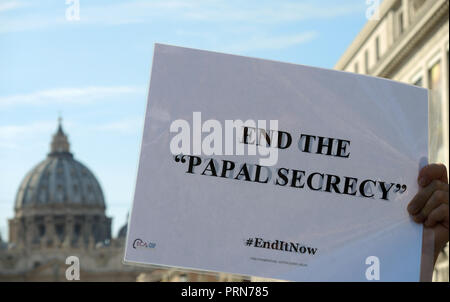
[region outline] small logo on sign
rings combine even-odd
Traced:
[[[133,245],[132,245],[134,249],[141,248],[147,248],[151,249],[156,247],[156,243],[151,242],[147,242],[139,238],[133,241]]]

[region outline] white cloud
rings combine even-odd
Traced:
[[[38,121],[25,124],[20,124],[0,125],[0,149],[7,150],[18,150],[23,149],[24,142],[29,144],[30,140],[47,143],[48,138],[57,130],[57,120],[46,120],[42,121]],[[127,134],[133,134],[140,133],[143,128],[144,118],[136,116],[137,117],[128,117],[115,121],[90,124],[92,123],[76,123],[68,121],[64,121],[64,128],[74,128],[78,129],[78,132],[86,132],[90,133],[94,131]],[[42,140],[44,136],[46,140]]]
[[[187,19],[206,21],[250,22],[260,24],[268,24],[283,23],[313,19],[325,19],[334,18],[350,14],[361,12],[361,7],[348,2],[343,4],[341,0],[339,3],[325,5],[320,1],[310,2],[274,1],[270,2],[252,1],[245,3],[248,5],[241,7],[242,2],[230,1],[226,1],[214,6],[207,6],[197,7],[193,10],[188,10],[182,13],[182,16]]]
[[[2,1],[0,0],[0,13],[1,13],[17,9],[24,6],[26,5],[22,2],[16,1]]]
[[[118,132],[127,134],[131,133],[135,133],[141,131],[143,127],[143,117],[131,117],[119,121],[106,123],[98,125],[92,127],[94,131],[95,130],[100,131],[113,132],[117,133]]]
[[[61,88],[42,90],[24,94],[18,94],[6,96],[0,96],[0,108],[5,107],[23,105],[31,105],[36,106],[62,103],[83,104],[89,103],[93,101],[132,94],[145,93],[145,89],[139,87],[131,86],[88,86],[90,87],[76,88]]]
[[[80,22],[70,22],[64,19],[64,11],[46,8],[48,13],[29,15],[18,15],[11,18],[4,18],[0,24],[0,33],[19,31],[32,30],[65,25],[88,24],[110,25],[131,24],[148,24],[158,22],[179,21],[205,22],[216,24],[226,23],[233,27],[237,22],[239,27],[249,24],[279,24],[297,21],[316,19],[329,19],[357,13],[365,14],[365,1],[337,1],[333,3],[318,1],[308,1],[304,2],[292,1],[275,1],[251,0],[244,2],[240,0],[158,0],[150,1],[134,0],[136,1],[106,2],[99,4],[84,2],[80,3]],[[19,4],[10,4],[6,2],[5,9],[15,7]]]
[[[318,36],[317,32],[312,31],[303,33],[291,35],[275,36],[256,36],[249,39],[245,41],[240,42],[230,46],[225,49],[226,52],[244,52],[264,49],[265,50],[271,50],[282,49],[286,48],[300,44],[309,42]]]
[[[356,13],[364,13],[364,1],[337,1],[333,3],[325,3],[317,1],[274,1],[252,0],[244,2],[240,0],[199,0],[195,1],[187,0],[159,0],[157,1],[133,1],[86,7],[84,10],[87,22],[98,22],[115,24],[131,22],[149,23],[154,19],[148,17],[178,20],[188,20],[214,22],[242,22],[271,24],[310,19],[325,19],[338,17]]]
[[[18,149],[23,148],[23,143],[32,140],[41,141],[43,136],[47,137],[55,132],[57,128],[57,120],[45,120],[24,124],[18,124],[0,125],[0,148],[9,149]],[[126,134],[133,134],[141,132],[143,128],[144,117],[128,117],[117,121],[107,122],[96,124],[76,123],[64,121],[64,127],[72,128],[76,127],[80,132],[85,131],[90,132],[94,131],[119,133]]]
[[[47,16],[45,17],[37,15],[23,15],[25,16],[10,18],[3,18],[0,23],[0,34],[5,33],[15,32],[19,32],[31,30],[35,30],[44,29],[52,27],[61,26],[68,21],[63,20],[65,18],[56,18],[52,16]]]
[[[22,125],[6,125],[0,126],[0,148],[9,149],[17,149],[21,147],[23,148],[23,142],[36,137],[39,135],[46,134],[53,132],[56,128],[56,121],[39,121],[28,124]]]
[[[24,125],[6,125],[0,126],[0,140],[6,140],[25,135],[32,136],[39,133],[49,132],[50,130],[54,130],[56,123],[55,121],[51,122],[47,121],[42,121],[40,122],[36,122]]]

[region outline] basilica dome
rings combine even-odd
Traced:
[[[60,121],[57,132],[54,135],[51,144],[51,150],[46,159],[35,166],[25,177],[19,187],[15,202],[15,210],[30,208],[39,208],[59,205],[65,207],[75,206],[80,207],[88,207],[105,208],[104,196],[99,183],[94,175],[85,165],[74,159],[73,155],[70,151],[68,139],[63,130]]]

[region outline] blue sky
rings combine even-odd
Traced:
[[[62,114],[64,127],[68,135],[75,158],[88,166],[98,178],[102,186],[108,207],[107,214],[113,217],[114,236],[124,222],[132,202],[150,73],[153,46],[156,42],[322,67],[331,69],[366,22],[366,0],[283,1],[279,0],[127,0],[79,0],[80,8],[79,21],[66,20],[66,10],[73,4],[66,4],[66,0],[0,0],[0,232],[3,238],[7,238],[7,219],[13,217],[13,204],[18,187],[24,175],[47,155],[52,134],[56,131],[58,114]]]

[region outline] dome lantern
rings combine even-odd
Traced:
[[[67,136],[64,132],[62,128],[62,119],[60,116],[58,119],[58,128],[57,132],[53,135],[53,138],[51,144],[51,151],[50,155],[57,153],[70,153],[70,145]]]

